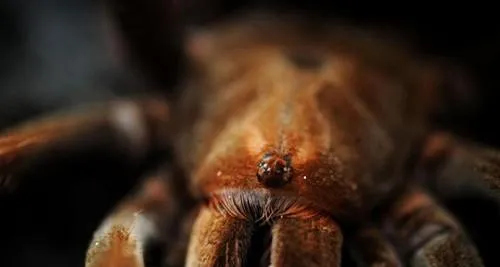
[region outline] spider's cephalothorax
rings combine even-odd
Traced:
[[[411,161],[430,133],[427,121],[435,106],[439,88],[431,68],[397,45],[349,28],[335,27],[333,23],[316,23],[285,16],[271,15],[246,17],[212,26],[188,36],[184,45],[189,64],[184,77],[182,94],[169,105],[158,100],[117,101],[94,113],[36,124],[9,132],[0,139],[1,157],[12,158],[10,165],[43,152],[47,147],[61,144],[99,129],[107,129],[110,139],[135,149],[166,145],[173,147],[176,173],[169,167],[145,180],[137,193],[128,198],[102,223],[89,247],[86,266],[143,266],[145,244],[152,238],[163,238],[169,255],[168,266],[241,266],[260,262],[253,257],[263,257],[261,264],[276,266],[341,266],[341,246],[348,243],[353,256],[359,266],[482,266],[478,254],[461,229],[460,225],[412,180],[407,166],[416,166]],[[257,256],[253,252],[256,233],[263,224],[269,227],[270,243],[261,242],[269,253]],[[448,151],[448,144],[439,151]],[[373,217],[374,208],[380,213]]]

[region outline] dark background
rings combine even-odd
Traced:
[[[427,5],[421,2],[398,5],[332,4],[328,1],[307,1],[297,4],[284,1],[250,1],[246,3],[222,0],[203,3],[195,0],[175,4],[164,1],[148,1],[165,9],[138,6],[128,9],[120,6],[133,1],[117,1],[114,6],[118,19],[117,27],[140,42],[133,42],[135,66],[143,70],[142,74],[118,61],[109,44],[111,31],[102,28],[110,18],[105,16],[98,1],[82,0],[0,0],[0,127],[4,128],[43,113],[75,105],[143,91],[145,87],[168,92],[173,83],[179,58],[176,48],[179,35],[178,23],[192,20],[202,22],[217,18],[237,7],[248,5],[274,5],[280,8],[299,8],[305,12],[347,18],[361,24],[393,28],[409,36],[426,53],[445,58],[468,72],[481,102],[477,109],[465,110],[459,105],[452,105],[438,120],[441,124],[467,136],[492,145],[500,145],[496,127],[499,93],[496,88],[499,82],[497,77],[500,39],[499,25],[492,7],[435,3]],[[103,155],[98,157],[91,153],[77,160],[60,155],[40,168],[34,168],[24,174],[26,180],[14,194],[0,196],[2,251],[0,255],[0,266],[82,266],[86,248],[92,233],[105,213],[133,184],[145,166],[124,164],[117,156]],[[491,242],[498,240],[498,208],[494,202],[468,197],[453,199],[446,203],[467,221],[488,262],[497,265]]]

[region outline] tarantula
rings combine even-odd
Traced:
[[[434,66],[403,46],[356,29],[276,14],[242,17],[210,26],[207,30],[194,32],[185,39],[184,47],[189,63],[183,78],[181,96],[167,101],[152,96],[133,99],[122,99],[99,106],[40,120],[5,132],[0,139],[1,173],[8,173],[14,168],[58,146],[64,146],[95,135],[106,136],[108,143],[123,145],[131,155],[140,156],[152,148],[165,147],[173,150],[173,159],[143,179],[139,188],[119,204],[100,225],[89,245],[85,266],[145,266],[144,255],[150,240],[163,240],[168,255],[165,266],[249,266],[260,265],[283,266],[342,266],[341,251],[344,243],[359,266],[483,266],[480,256],[458,221],[429,194],[415,170],[424,171],[426,178],[439,179],[439,165],[470,170],[489,184],[495,185],[495,154],[433,130],[428,119],[439,104],[440,74]]]

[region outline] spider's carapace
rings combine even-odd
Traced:
[[[404,51],[395,51],[391,48],[373,44],[377,39],[357,40],[354,33],[340,29],[331,35],[317,36],[313,29],[287,22],[259,18],[252,22],[238,23],[195,34],[189,39],[188,52],[191,57],[192,75],[188,77],[187,93],[183,103],[183,114],[189,115],[179,123],[192,122],[191,134],[185,135],[179,149],[192,173],[193,185],[204,197],[232,197],[231,203],[240,203],[231,206],[258,205],[259,196],[249,199],[248,194],[263,196],[262,202],[284,197],[318,210],[339,216],[355,216],[373,205],[373,197],[378,198],[396,187],[409,151],[422,135],[428,106],[428,91],[423,90],[425,77],[423,71],[415,72],[419,66],[408,58]],[[188,105],[202,102],[199,106]]]

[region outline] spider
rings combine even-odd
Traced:
[[[120,144],[128,154],[139,158],[150,149],[164,147],[171,149],[174,157],[157,170],[145,175],[138,187],[109,213],[96,231],[89,245],[85,267],[122,266],[147,266],[144,259],[150,241],[162,241],[167,255],[164,266],[344,266],[344,258],[350,254],[358,266],[484,266],[480,256],[458,220],[443,208],[426,189],[427,180],[439,179],[442,166],[472,171],[478,179],[492,186],[497,182],[497,153],[432,129],[429,117],[440,104],[441,75],[435,66],[404,46],[361,30],[282,14],[272,13],[242,16],[211,25],[206,29],[188,34],[183,45],[188,62],[180,87],[181,95],[168,101],[152,96],[122,99],[41,119],[7,131],[0,138],[0,171],[8,174],[25,163],[43,156],[47,151],[98,135],[104,136],[109,144]]]

